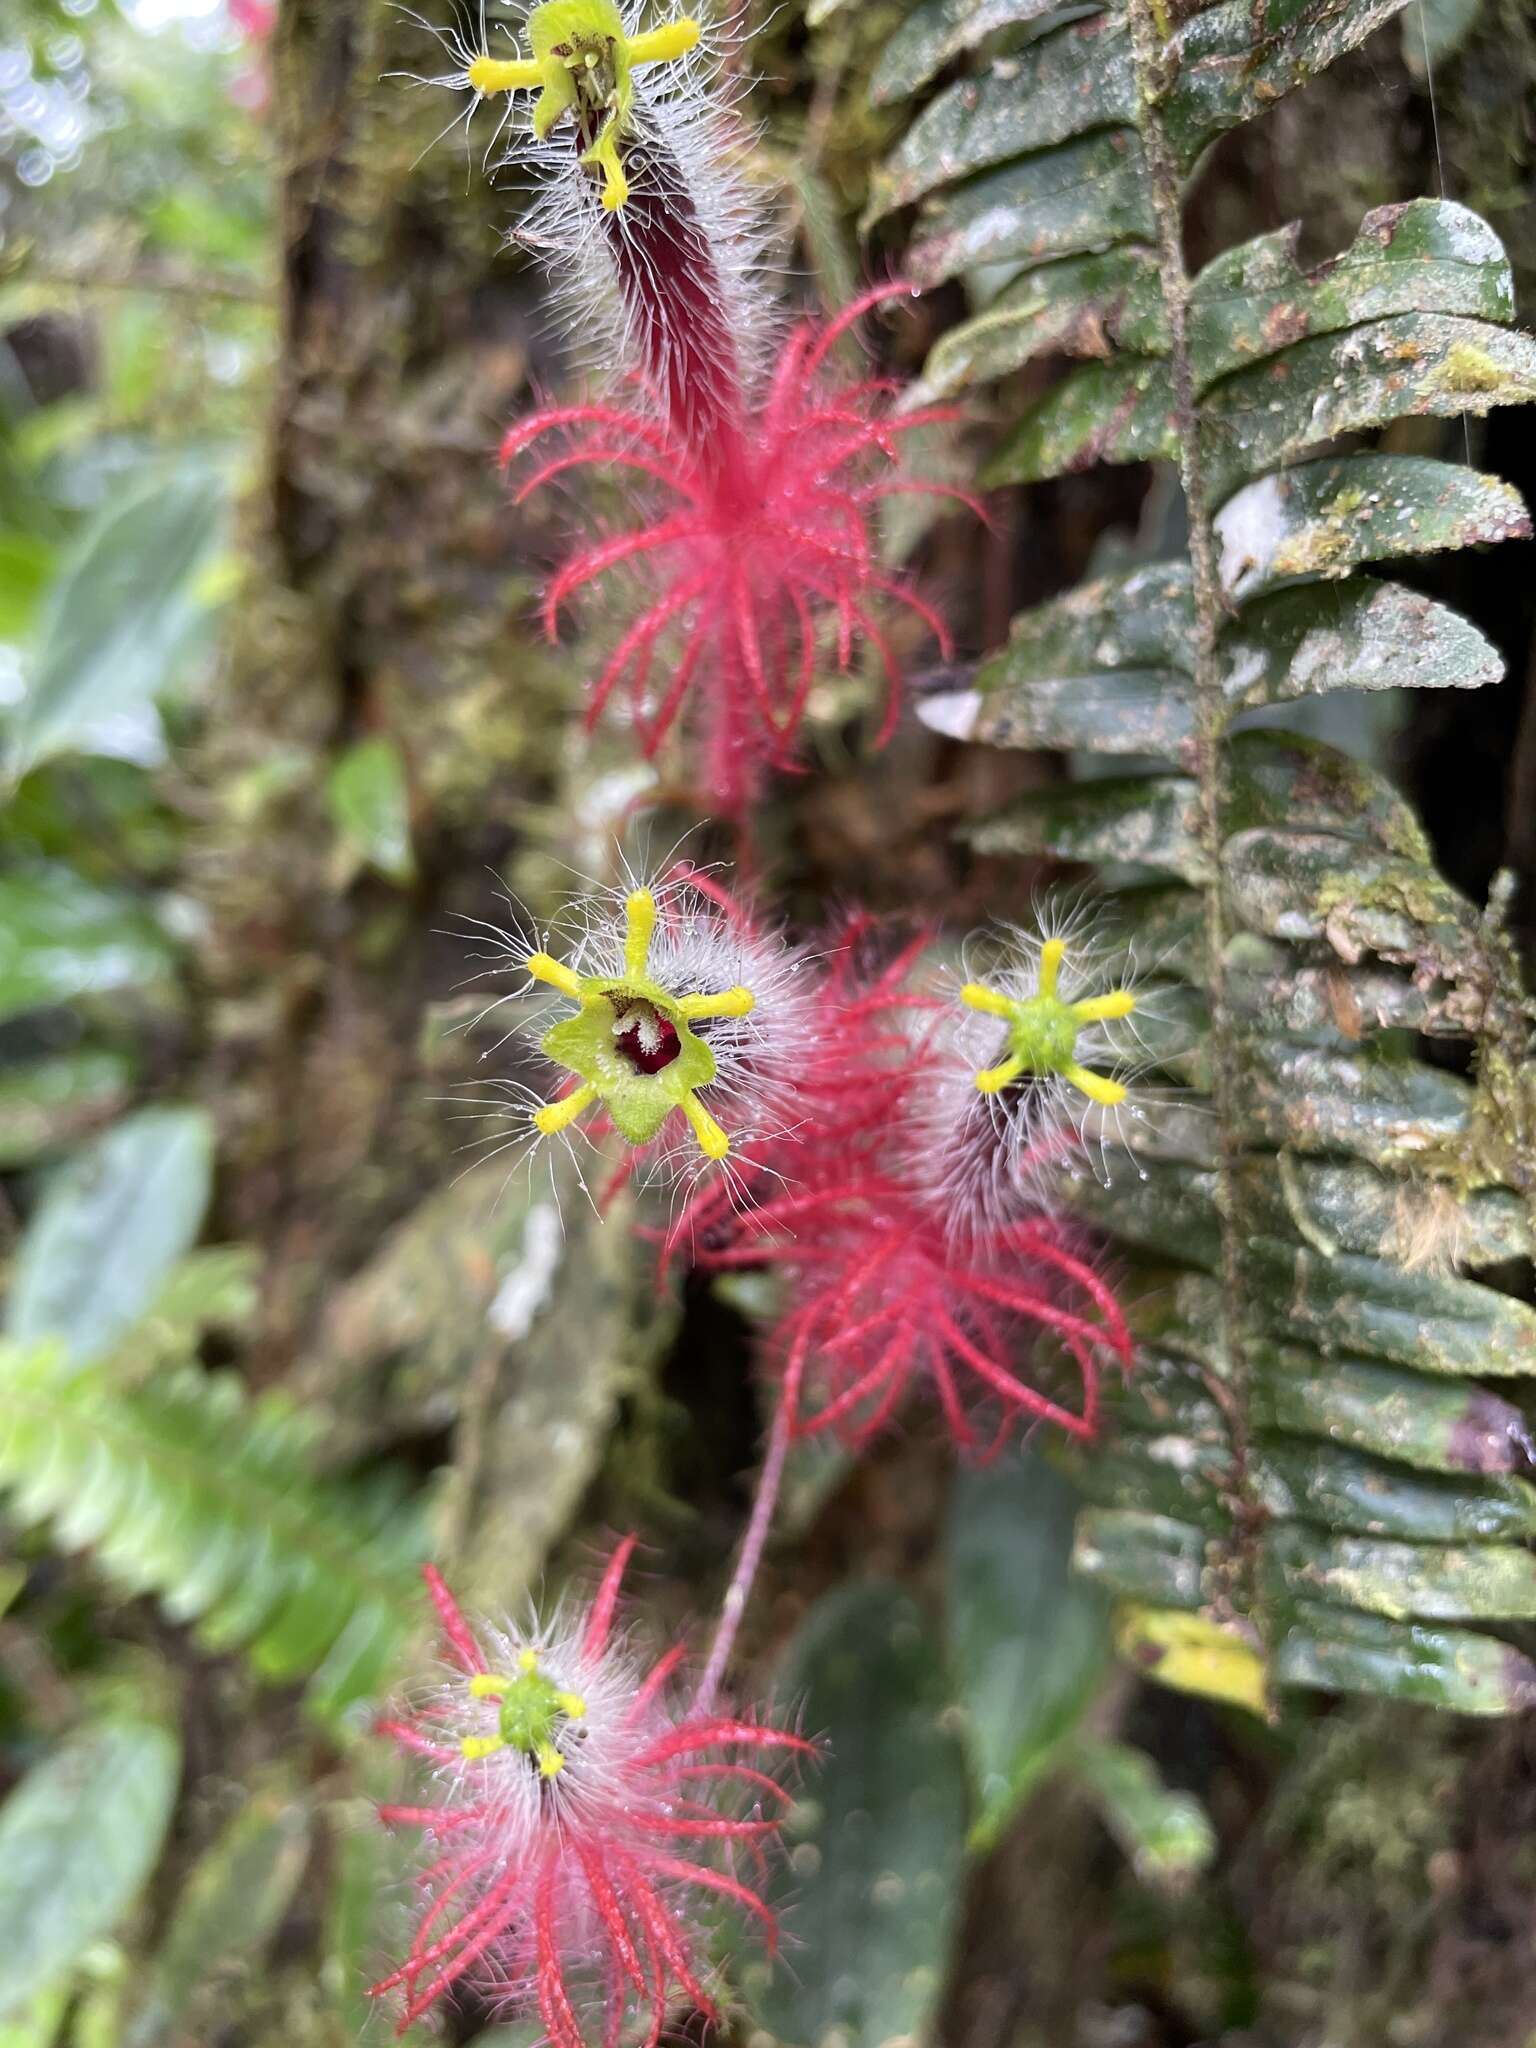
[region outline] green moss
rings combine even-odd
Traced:
[[[1466,343],[1456,343],[1446,354],[1443,360],[1426,380],[1426,390],[1475,394],[1486,394],[1501,391],[1510,380],[1497,361],[1485,351]]]

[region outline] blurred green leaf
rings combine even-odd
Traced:
[[[1441,63],[1455,56],[1469,36],[1481,13],[1483,0],[1418,0],[1404,15],[1402,45],[1404,61],[1415,78],[1429,79]]]
[[[872,95],[878,105],[914,94],[952,59],[1001,29],[1030,22],[1051,12],[1054,0],[918,0],[883,46],[872,81]]]
[[[19,2008],[8,2017],[0,2015],[0,2048],[54,2048],[59,2039],[61,2026],[73,1996],[72,1986],[67,1982],[49,1986],[35,1993],[23,2012]]]
[[[1192,168],[1203,149],[1220,134],[1267,111],[1278,99],[1303,85],[1401,11],[1407,0],[1283,0],[1222,0],[1181,21],[1171,37],[1171,84],[1161,111],[1168,136],[1185,170]]]
[[[1110,1830],[1125,1851],[1139,1878],[1174,1890],[1188,1885],[1211,1863],[1218,1845],[1214,1827],[1200,1802],[1191,1794],[1166,1788],[1152,1759],[1141,1751],[1123,1744],[1079,1741],[1071,1754],[1074,1772],[1092,1794]]]
[[[947,1727],[942,1655],[911,1599],[891,1584],[869,1583],[844,1587],[816,1604],[789,1647],[779,1676],[778,1695],[797,1710],[805,1730],[826,1742],[828,1760],[810,1776],[785,1828],[789,1867],[769,1880],[784,1906],[787,1952],[775,1966],[754,1963],[743,1971],[743,1988],[755,2019],[788,2048],[816,2048],[833,2032],[851,2048],[876,2048],[899,2037],[922,2039],[942,1990],[967,1827],[964,1770],[958,1745]]]
[[[384,1961],[405,1954],[411,1940],[411,1875],[419,1847],[408,1831],[387,1829],[380,1823],[373,1798],[334,1804],[327,1815],[336,1876],[329,1892],[322,1985],[347,2041],[365,2040],[379,2021],[379,2002],[368,1997],[366,1987],[384,1972]],[[383,1775],[390,1768],[372,1758],[363,1760],[359,1771],[380,1800],[398,1795],[398,1786]],[[402,2036],[408,2044],[437,2039],[430,2027],[417,2025]]]
[[[0,1018],[145,983],[167,971],[172,955],[165,937],[141,904],[127,896],[101,889],[59,863],[47,863],[0,875]]]
[[[1273,1591],[1339,1602],[1347,1608],[1394,1619],[1516,1621],[1536,1618],[1536,1558],[1529,1549],[1499,1544],[1422,1544],[1327,1534],[1299,1524],[1282,1524],[1268,1533],[1265,1545],[1265,1567],[1275,1575]]]
[[[1043,355],[1096,356],[1112,345],[1133,353],[1155,353],[1167,344],[1154,253],[1133,242],[1108,252],[1069,256],[1030,269],[1009,284],[979,313],[947,330],[931,348],[924,367],[919,395],[924,399],[941,399],[1007,373]]]
[[[156,697],[171,687],[210,619],[206,574],[222,541],[230,485],[222,469],[187,464],[128,493],[116,492],[68,552],[43,606],[27,695],[14,721],[11,749],[14,770],[71,749],[142,756],[147,717]]]
[[[309,1852],[310,1834],[308,1810],[273,1794],[257,1793],[233,1818],[195,1864],[181,1892],[164,1937],[150,1967],[148,1991],[126,2035],[125,2048],[149,2048],[169,2037],[186,2038],[189,2016],[197,2009],[198,1995],[232,1967],[257,1963],[292,1901]]]
[[[798,205],[801,227],[821,303],[829,317],[834,317],[860,292],[861,279],[838,195],[825,176],[804,156],[795,156],[784,165],[783,176]]]
[[[872,176],[864,228],[940,186],[1082,134],[1131,121],[1136,104],[1129,30],[1121,14],[1105,10],[1039,37],[1015,57],[998,62],[980,76],[959,79],[923,110],[891,156]]]
[[[60,1148],[122,1107],[132,1079],[132,1063],[117,1053],[87,1047],[18,1065],[0,1067],[0,1168],[9,1169],[29,1164]]]
[[[259,1256],[248,1246],[218,1246],[195,1249],[177,1262],[145,1309],[113,1347],[112,1367],[115,1380],[139,1376],[161,1363],[185,1359],[208,1329],[239,1332],[253,1320],[259,1301]]]
[[[56,569],[57,551],[53,544],[39,537],[18,533],[0,533],[0,641],[20,642],[31,632],[40,602]]]
[[[328,792],[332,815],[347,850],[359,864],[369,864],[387,879],[406,885],[416,872],[410,839],[409,796],[403,760],[397,746],[382,734],[360,741],[345,751],[330,774]]]
[[[1074,1519],[1080,1502],[1076,1488],[1033,1453],[1027,1452],[985,1471],[961,1473],[956,1483],[948,1530],[946,1617],[965,1740],[979,1794],[979,1815],[971,1836],[975,1847],[988,1846],[1077,1721],[1093,1692],[1109,1651],[1108,1610],[1098,1590],[1070,1572]]]
[[[908,256],[908,268],[915,281],[931,286],[981,264],[1005,262],[1038,263],[1053,257],[1085,253],[1124,240],[1152,241],[1155,227],[1139,139],[1127,130],[1108,130],[1078,138],[976,177],[925,203]]]
[[[0,2012],[11,2014],[59,1976],[87,1945],[111,1930],[134,1901],[158,1855],[175,1799],[180,1763],[177,1739],[164,1727],[124,1718],[108,1720],[69,1738],[24,1778],[0,1808]]]
[[[1536,1702],[1536,1664],[1511,1646],[1495,1638],[1454,1627],[1398,1621],[1303,1600],[1275,1651],[1275,1672],[1283,1684],[1345,1692],[1362,1692],[1474,1715],[1505,1715],[1529,1711]]]
[[[17,1255],[5,1325],[7,1334],[23,1344],[54,1336],[63,1340],[73,1361],[80,1365],[109,1351],[153,1302],[164,1280],[198,1235],[210,1196],[214,1136],[207,1113],[192,1109],[158,1108],[140,1111],[76,1154],[52,1179]]]

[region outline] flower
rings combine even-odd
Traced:
[[[554,311],[582,361],[608,379],[627,371],[644,382],[653,406],[693,444],[706,445],[718,424],[736,415],[742,391],[756,381],[773,356],[773,296],[765,286],[766,209],[736,171],[744,137],[732,114],[728,31],[706,31],[689,16],[641,30],[642,9],[626,0],[543,0],[526,17],[529,55],[503,60],[454,29],[435,31],[451,67],[428,82],[464,94],[466,130],[481,105],[499,100],[502,109],[486,160],[493,171],[512,165],[525,175],[531,198],[512,239],[538,255],[554,286]]]
[[[1144,999],[1134,985],[1120,980],[1125,957],[1096,927],[1091,909],[1051,906],[1042,910],[1037,931],[1009,924],[966,946],[961,978],[936,977],[939,1018],[930,1036],[928,1082],[916,1101],[905,1139],[904,1175],[955,1237],[991,1230],[1054,1205],[1053,1176],[1085,1159],[1092,1140],[1102,1147],[1118,1122],[1146,1060],[1132,1019]]]
[[[589,730],[622,690],[647,758],[654,758],[684,712],[689,711],[708,795],[722,812],[735,815],[754,796],[765,768],[788,769],[824,651],[848,674],[861,640],[874,650],[885,676],[885,705],[875,744],[888,740],[900,709],[902,669],[879,607],[891,601],[916,617],[949,653],[948,626],[924,596],[883,567],[872,516],[883,497],[912,491],[952,497],[980,509],[964,491],[905,474],[900,438],[956,413],[948,408],[893,409],[891,381],[832,373],[836,344],[868,309],[908,290],[894,284],[866,294],[830,324],[805,320],[792,331],[766,392],[751,406],[743,398],[701,438],[676,416],[610,404],[549,409],[517,423],[503,440],[503,459],[509,464],[552,435],[563,443],[521,482],[517,501],[573,466],[622,468],[649,478],[656,499],[629,529],[606,535],[573,553],[549,583],[544,604],[545,629],[553,640],[567,600],[632,563],[647,568],[646,602],[618,638],[593,687],[586,714]],[[652,668],[666,650],[667,679],[653,689]]]
[[[756,1891],[733,1874],[728,1858],[739,1847],[761,1856],[778,1823],[761,1810],[788,1797],[761,1760],[814,1752],[803,1738],[748,1718],[692,1711],[675,1697],[680,1647],[646,1667],[614,1632],[621,1581],[634,1546],[630,1538],[615,1549],[589,1607],[559,1611],[544,1624],[471,1627],[434,1569],[424,1571],[451,1660],[445,1676],[410,1717],[380,1724],[406,1751],[432,1765],[436,1803],[382,1808],[383,1820],[422,1828],[431,1845],[421,1883],[428,1901],[406,1961],[372,1987],[372,1996],[402,1993],[401,2032],[462,1981],[474,1984],[513,2018],[536,2015],[555,2048],[578,2048],[636,2022],[653,2048],[675,2001],[714,2015],[697,1917],[705,1900],[724,1900],[748,1913],[774,1945],[774,1918]]]
[[[631,190],[623,161],[635,122],[636,71],[648,65],[674,63],[696,48],[701,37],[698,22],[685,16],[642,33],[628,26],[613,0],[550,0],[532,10],[527,23],[532,58],[507,61],[477,53],[466,67],[465,84],[479,96],[528,90],[536,93],[530,124],[533,138],[544,143],[557,123],[568,115],[578,137],[578,163],[601,185],[601,207],[610,212],[627,205]]]
[[[796,1113],[797,1078],[816,1030],[815,973],[804,952],[758,924],[740,902],[704,872],[680,863],[659,880],[582,899],[566,929],[567,959],[514,933],[498,935],[499,945],[521,972],[576,1008],[547,1026],[541,1018],[525,1027],[562,1079],[562,1093],[531,1108],[528,1130],[534,1138],[612,1128],[637,1155],[654,1174],[684,1171],[694,1149],[706,1164],[725,1162],[735,1146],[780,1130]],[[680,1121],[692,1140],[679,1147],[673,1136]]]
[[[1042,1217],[1006,1224],[958,1242],[911,1190],[865,1163],[821,1186],[799,1187],[742,1214],[729,1241],[699,1250],[698,1263],[707,1269],[760,1262],[788,1273],[788,1303],[766,1346],[801,1436],[830,1430],[860,1449],[894,1419],[919,1387],[934,1398],[959,1450],[980,1456],[997,1449],[1014,1429],[1047,1421],[1080,1438],[1096,1432],[1099,1374],[1106,1363],[1130,1364],[1132,1341],[1113,1294],[1057,1223]],[[1026,1378],[1026,1368],[1046,1336],[1053,1336],[1074,1366],[1082,1390],[1078,1406]]]
[[[939,1197],[994,1167],[989,1153],[980,1167],[957,1155],[963,1145],[994,1134],[938,1120],[933,1106],[950,1084],[954,1052],[944,1005],[929,989],[924,933],[882,957],[877,926],[859,918],[832,963],[818,1049],[802,1077],[803,1125],[758,1156],[762,1178],[751,1204],[728,1204],[718,1189],[701,1188],[685,1206],[664,1242],[666,1258],[685,1248],[705,1271],[767,1266],[786,1276],[786,1305],[764,1348],[800,1435],[833,1430],[857,1448],[867,1444],[922,1389],[935,1401],[960,1449],[983,1456],[1018,1428],[1046,1421],[1082,1438],[1096,1429],[1099,1375],[1108,1364],[1129,1365],[1132,1343],[1121,1310],[1072,1230],[1035,1190],[1030,1210],[961,1220]],[[1048,1338],[1064,1356],[1081,1392],[1074,1401],[1041,1348]],[[986,1103],[1000,1091],[980,1091],[966,1069],[970,1100]]]
[[[980,507],[962,490],[907,475],[900,444],[914,430],[961,416],[951,407],[900,408],[897,383],[836,367],[840,344],[875,305],[912,292],[897,282],[866,293],[827,324],[806,319],[786,332],[765,277],[763,214],[732,168],[739,149],[716,54],[691,16],[641,31],[638,10],[606,0],[547,0],[528,15],[529,55],[504,60],[445,37],[455,67],[440,81],[472,97],[509,95],[510,156],[534,160],[536,199],[517,236],[550,266],[566,323],[601,370],[627,372],[632,389],[621,398],[542,409],[513,425],[502,445],[507,466],[552,441],[518,486],[518,502],[563,473],[585,467],[624,473],[652,494],[630,525],[580,545],[551,579],[544,605],[545,630],[555,639],[567,600],[625,570],[644,571],[635,613],[619,632],[589,697],[589,730],[621,692],[648,759],[681,723],[693,738],[699,780],[716,811],[739,816],[770,769],[790,767],[813,683],[828,654],[848,674],[861,641],[873,650],[887,680],[881,744],[899,712],[901,668],[882,613],[890,603],[907,610],[949,651],[949,632],[933,605],[882,565],[873,514],[886,495],[926,492]]]
[[[741,1164],[731,1185],[711,1181],[695,1188],[663,1237],[663,1269],[679,1255],[703,1246],[716,1268],[761,1263],[761,1245],[738,1241],[740,1211],[780,1193],[790,1199],[806,1181],[825,1189],[828,1174],[853,1185],[876,1165],[909,1115],[925,1062],[920,1026],[939,1006],[914,985],[932,933],[924,926],[892,946],[887,929],[866,913],[849,914],[818,952],[795,1061],[794,1110]]]

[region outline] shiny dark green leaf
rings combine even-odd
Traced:
[[[1030,408],[982,469],[982,482],[989,486],[1037,481],[1094,466],[1172,458],[1177,452],[1173,386],[1167,363],[1163,359],[1129,356],[1085,365],[1071,372]]]
[[[877,104],[886,104],[914,94],[954,58],[998,31],[1030,22],[1052,12],[1057,0],[920,0],[890,36],[879,56],[871,82],[871,94]]]
[[[929,351],[917,397],[935,401],[1005,374],[1044,354],[1103,358],[1113,351],[1147,355],[1167,346],[1154,253],[1139,244],[1127,243],[1103,253],[1070,256],[1028,270],[1004,288],[983,310],[947,330]]]
[[[1038,38],[1018,54],[995,60],[986,72],[954,82],[920,114],[886,163],[875,171],[863,223],[866,229],[889,213],[943,186],[1094,130],[1131,122],[1137,107],[1129,29],[1120,15],[1107,11],[1066,25]]]
[[[1002,699],[1013,689],[1037,683],[1092,682],[1105,674],[1159,679],[1192,667],[1193,614],[1188,566],[1160,564],[1090,581],[1061,598],[1015,615],[1006,647],[978,668],[974,686],[985,700]],[[984,723],[999,715],[989,700]]]
[[[1323,1257],[1308,1246],[1282,1244],[1260,1237],[1249,1242],[1244,1255],[1263,1294],[1296,1338],[1432,1373],[1502,1377],[1536,1374],[1536,1309],[1456,1274],[1406,1271],[1386,1261],[1353,1254]]]
[[[1411,1624],[1358,1614],[1317,1601],[1304,1601],[1277,1646],[1274,1662],[1279,1679],[1288,1685],[1373,1694],[1475,1715],[1499,1715],[1523,1712],[1536,1703],[1536,1666],[1506,1643],[1456,1627]]]
[[[1515,316],[1513,281],[1507,257],[1493,229],[1468,209],[1446,200],[1420,199],[1373,210],[1363,218],[1356,240],[1342,252],[1304,273],[1296,259],[1300,229],[1297,223],[1222,253],[1200,272],[1190,289],[1190,344],[1197,384],[1205,387],[1230,371],[1278,354],[1306,337],[1347,330],[1390,315],[1444,313],[1507,324]]]
[[[1160,108],[1169,139],[1186,170],[1218,135],[1257,116],[1358,45],[1406,4],[1406,0],[1259,0],[1224,0],[1189,17],[1175,33],[1168,54],[1174,78]]]
[[[915,282],[930,286],[980,264],[1005,262],[1034,264],[1127,241],[1151,242],[1154,226],[1139,137],[1123,128],[1082,137],[982,175],[924,204],[908,255],[908,269]]]
[[[1422,1469],[1455,1473],[1508,1474],[1524,1466],[1530,1455],[1530,1432],[1520,1409],[1484,1388],[1357,1359],[1328,1357],[1292,1344],[1250,1341],[1246,1352],[1252,1372],[1251,1414],[1260,1426],[1311,1435]]]
[[[1078,1521],[1073,1564],[1080,1573],[1119,1597],[1159,1606],[1192,1611],[1200,1606],[1208,1538],[1203,1530],[1168,1516],[1134,1510],[1095,1507],[1084,1510]]]
[[[1341,1445],[1267,1436],[1255,1460],[1257,1495],[1271,1516],[1287,1520],[1308,1520],[1341,1532],[1434,1543],[1508,1543],[1528,1540],[1536,1531],[1536,1490],[1517,1476],[1449,1477],[1413,1470]]]
[[[1299,1044],[1278,1036],[1259,1034],[1242,1047],[1243,1129],[1250,1140],[1303,1153],[1349,1155],[1385,1167],[1408,1163],[1465,1138],[1473,1116],[1474,1090],[1467,1081],[1407,1057],[1386,1055],[1365,1048],[1342,1050]]]
[[[1342,575],[1358,564],[1530,536],[1531,521],[1518,492],[1497,478],[1478,474],[1458,464],[1412,456],[1361,454],[1303,463],[1247,485],[1229,498],[1215,519],[1223,584],[1239,601],[1251,598],[1270,585],[1296,578]]]
[[[1356,1162],[1285,1157],[1276,1162],[1256,1161],[1243,1170],[1243,1198],[1249,1214],[1269,1214],[1322,1252],[1385,1253],[1408,1267],[1484,1266],[1532,1256],[1532,1220],[1520,1197],[1509,1189],[1483,1188],[1464,1194],[1446,1182],[1385,1173]]]
[[[1256,707],[1339,690],[1479,688],[1497,681],[1504,671],[1500,655],[1483,634],[1457,613],[1399,585],[1355,576],[1346,582],[1303,585],[1271,593],[1249,604],[1223,639],[1227,692],[1234,705]]]
[[[953,737],[998,747],[1094,752],[1105,755],[1158,756],[1189,767],[1193,716],[1183,681],[1169,671],[1123,669],[1026,681],[995,689],[983,698],[975,689],[951,692],[918,703],[918,715],[929,728]]]
[[[1076,1462],[1074,1472],[1087,1498],[1097,1504],[1131,1508],[1202,1528],[1215,1538],[1225,1531],[1234,1467],[1229,1443],[1175,1433],[1156,1435],[1127,1433]]]
[[[1536,340],[1477,320],[1435,313],[1404,313],[1337,334],[1300,341],[1272,360],[1222,379],[1206,396],[1201,413],[1209,485],[1218,504],[1240,485],[1292,461],[1334,437],[1412,416],[1453,417],[1531,401],[1536,395]]]
[[[1469,1547],[1378,1541],[1287,1525],[1272,1528],[1266,1536],[1266,1566],[1278,1573],[1283,1590],[1403,1621],[1411,1617],[1433,1621],[1528,1619],[1536,1615],[1536,1556],[1529,1548],[1495,1545]]]
[[[1146,1251],[1214,1271],[1219,1261],[1220,1235],[1214,1200],[1214,1174],[1199,1168],[1171,1164],[1143,1165],[1139,1174],[1116,1172],[1107,1187],[1086,1173],[1072,1183],[1069,1197],[1073,1210],[1124,1241]]]
[[[1469,938],[1478,923],[1475,909],[1419,857],[1402,857],[1309,825],[1292,831],[1263,828],[1236,832],[1224,846],[1223,867],[1235,913],[1252,929],[1290,942],[1326,940],[1341,960],[1352,966],[1369,953],[1451,982],[1460,979]]]
[[[1162,870],[1194,883],[1205,879],[1209,870],[1198,842],[1195,784],[1182,776],[1111,778],[1065,788],[1031,791],[991,817],[965,829],[965,838],[983,854],[1052,854],[1063,860],[1126,863]]]
[[[1302,832],[1337,830],[1405,858],[1428,861],[1430,851],[1414,811],[1386,777],[1367,764],[1321,742],[1271,729],[1237,733],[1228,744],[1229,769],[1224,831],[1236,834],[1267,827]]]

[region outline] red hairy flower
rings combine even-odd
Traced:
[[[265,40],[274,29],[276,17],[276,0],[228,0],[228,9],[232,20],[241,33],[253,40]]]
[[[769,1266],[786,1274],[788,1305],[767,1343],[797,1434],[834,1430],[856,1446],[869,1441],[921,1386],[935,1399],[959,1447],[984,1457],[1018,1427],[1046,1421],[1084,1438],[1096,1428],[1099,1374],[1108,1363],[1130,1364],[1132,1341],[1112,1292],[1044,1207],[958,1227],[950,1206],[935,1198],[935,1178],[910,1141],[928,1098],[948,1072],[943,1004],[920,987],[926,933],[881,963],[878,928],[865,918],[852,920],[829,964],[823,1033],[801,1080],[804,1116],[779,1144],[756,1153],[752,1203],[733,1202],[707,1184],[686,1204],[666,1238],[666,1257],[688,1252],[707,1271]],[[1075,1404],[1025,1378],[1042,1339],[1052,1339],[1081,1384]],[[957,1125],[952,1143],[991,1142],[991,1134]]]
[[[899,439],[920,427],[959,416],[952,408],[894,409],[895,382],[836,375],[831,367],[838,342],[870,308],[911,288],[892,284],[867,293],[828,324],[805,320],[790,332],[758,402],[748,404],[737,381],[708,356],[687,388],[691,404],[675,389],[677,365],[660,391],[646,380],[649,403],[634,408],[597,403],[548,409],[517,423],[502,443],[509,464],[552,435],[565,442],[521,482],[519,500],[564,471],[583,465],[622,468],[649,479],[655,501],[637,525],[579,549],[548,585],[543,618],[552,639],[566,600],[624,565],[644,561],[653,580],[648,602],[623,632],[593,688],[586,716],[589,729],[621,688],[649,759],[684,713],[701,749],[702,782],[718,810],[737,814],[754,794],[764,769],[789,767],[825,638],[846,673],[861,639],[875,650],[886,677],[886,703],[878,741],[887,739],[899,712],[901,668],[879,613],[883,599],[907,608],[949,649],[946,625],[928,601],[883,568],[872,517],[881,498],[910,491],[953,497],[981,510],[964,491],[904,475]],[[699,427],[699,393],[711,391],[706,432]],[[651,269],[653,291],[668,273]]]
[[[1011,1222],[958,1240],[947,1234],[926,1204],[884,1173],[865,1166],[848,1175],[824,1174],[740,1216],[729,1242],[700,1250],[697,1261],[707,1269],[771,1263],[790,1274],[790,1302],[768,1344],[801,1435],[833,1429],[848,1443],[861,1447],[893,1418],[919,1383],[933,1394],[959,1449],[982,1456],[998,1449],[1015,1427],[1046,1421],[1082,1438],[1096,1429],[1099,1372],[1106,1362],[1130,1363],[1131,1338],[1110,1289],[1045,1217]],[[1071,1359],[1081,1382],[1081,1403],[1075,1408],[1033,1386],[1023,1376],[1031,1351],[1049,1334]]]
[[[760,1762],[764,1754],[809,1753],[813,1746],[785,1730],[680,1704],[672,1690],[684,1652],[676,1647],[646,1669],[614,1632],[621,1579],[633,1548],[632,1538],[616,1548],[589,1607],[558,1611],[544,1626],[470,1626],[433,1568],[424,1572],[451,1658],[451,1671],[409,1718],[383,1722],[380,1730],[434,1767],[437,1803],[381,1808],[382,1819],[423,1828],[433,1847],[421,1880],[428,1902],[405,1963],[372,1987],[373,1995],[402,1992],[401,2032],[462,1980],[470,1981],[512,2017],[536,2014],[554,2048],[584,2048],[591,2025],[610,2044],[632,2023],[653,2048],[674,2002],[713,2014],[696,1920],[704,1896],[731,1902],[759,1923],[772,1949],[775,1920],[757,1892],[720,1860],[741,1849],[761,1860],[778,1821],[760,1808],[788,1797]]]

